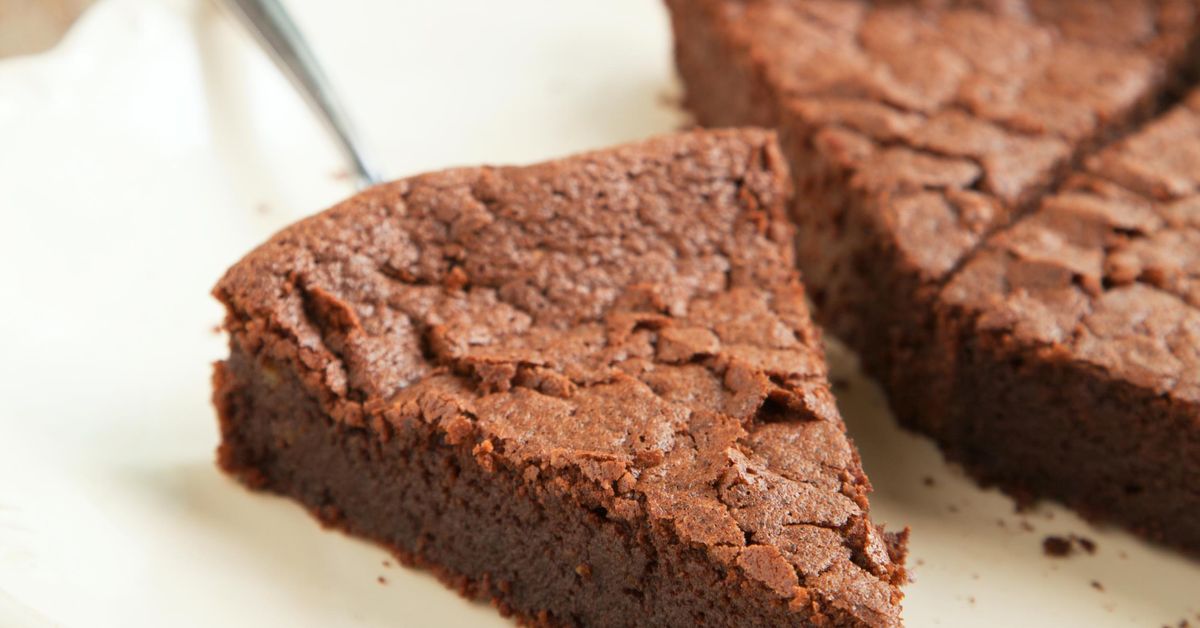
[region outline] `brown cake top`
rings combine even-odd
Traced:
[[[698,0],[710,13],[722,36],[775,95],[774,116],[785,126],[800,125],[825,157],[855,172],[854,186],[884,192],[894,201],[880,206],[878,221],[916,273],[935,282],[956,267],[988,231],[1007,223],[1014,212],[1034,203],[1076,156],[1149,110],[1187,59],[1186,51],[1197,35],[1197,4],[1191,0],[1126,0],[1109,4],[1085,0],[1008,0],[881,2],[862,0]]]
[[[880,534],[866,517],[868,485],[830,393],[820,344],[793,268],[790,228],[785,217],[789,177],[772,135],[758,130],[687,133],[529,167],[461,169],[421,176],[374,188],[283,231],[232,268],[215,289],[227,307],[233,340],[265,363],[290,362],[312,393],[338,421],[388,437],[416,421],[438,426],[450,444],[470,446],[484,469],[510,471],[541,487],[564,491],[608,518],[666,524],[682,543],[757,583],[801,614],[834,613],[876,626],[897,623],[900,571]]]
[[[1060,193],[1045,199],[1037,210],[998,235],[945,287],[944,298],[975,313],[981,331],[1005,331],[1023,345],[1053,347],[1059,356],[1083,361],[1117,377],[1179,399],[1200,402],[1200,90],[1171,111],[1128,138],[1090,158],[1084,173],[1071,179]]]
[[[955,309],[938,317],[962,317],[1010,349],[1038,352],[1043,359],[1071,362],[1178,401],[1200,401],[1200,328],[1197,323],[1200,280],[1196,209],[1200,162],[1196,94],[1164,116],[1153,118],[1169,91],[1186,81],[1200,44],[1200,17],[1196,0],[1131,0],[1107,3],[1053,0],[867,2],[855,0],[698,0],[718,38],[773,95],[776,121],[822,158],[851,173],[848,188],[863,193],[872,249],[895,254],[898,276],[917,276],[921,286]],[[1126,132],[1133,136],[1096,152]]]

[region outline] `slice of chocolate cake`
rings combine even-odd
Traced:
[[[1160,119],[1090,160],[1084,172],[1069,178],[1061,192],[1045,199],[1035,211],[992,238],[943,289],[945,320],[958,331],[954,415],[963,418],[942,428],[942,440],[986,473],[1065,498],[1086,512],[1123,521],[1149,536],[1200,552],[1200,91]]]
[[[868,484],[830,393],[818,332],[811,324],[794,266],[787,171],[771,133],[747,130],[688,133],[528,167],[449,170],[379,186],[281,232],[229,270],[214,292],[228,309],[231,356],[216,367],[215,382],[221,429],[220,465],[251,486],[294,497],[327,524],[383,544],[408,564],[428,567],[446,583],[532,625],[898,626],[905,536],[884,534],[868,517]]]
[[[1200,438],[1200,413],[1182,391],[1148,388],[1127,373],[1116,371],[1075,383],[1077,401],[1057,399],[1071,373],[1091,372],[1078,355],[1039,345],[1038,350],[980,351],[977,310],[943,288],[972,282],[962,275],[991,235],[1037,207],[1090,155],[1153,118],[1182,89],[1196,63],[1200,29],[1195,0],[1131,0],[1111,3],[1086,0],[872,2],[849,0],[668,0],[674,23],[678,64],[687,86],[687,104],[704,125],[754,124],[779,128],[795,179],[798,259],[821,321],[858,351],[867,370],[880,379],[901,422],[934,436],[948,454],[981,478],[1023,496],[1054,496],[1094,516],[1121,522],[1151,537],[1200,551],[1200,477],[1194,445]],[[990,299],[1021,305],[1023,287],[971,285],[975,306]],[[1071,311],[1051,313],[1072,321],[1059,332],[1077,338],[1086,334],[1084,320]],[[990,334],[1009,335],[1017,323],[1011,318],[990,320]],[[1094,274],[1075,278],[1102,292],[1111,285]],[[1183,362],[1168,362],[1166,378],[1185,379]],[[1042,267],[1021,266],[1030,282],[1041,282]],[[1065,242],[1045,243],[1062,258],[1074,252]],[[1111,353],[1121,345],[1102,336],[1093,340]],[[1170,437],[1190,444],[1174,450],[1160,449]],[[1103,257],[1103,245],[1092,243],[1087,255]],[[1050,310],[1071,304],[1041,303]]]

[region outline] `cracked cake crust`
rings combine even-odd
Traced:
[[[974,400],[974,419],[954,427],[971,435],[963,443],[991,440],[1016,443],[1005,453],[1023,462],[1005,478],[1027,486],[1053,486],[1057,492],[1087,496],[1074,502],[1083,512],[1101,518],[1115,518],[1110,509],[1119,504],[1119,518],[1147,536],[1200,552],[1200,263],[1200,91],[1135,134],[1101,152],[1034,211],[995,235],[942,290],[944,327],[957,329],[964,373],[995,372],[994,364],[1007,364],[1019,376],[1041,384],[1037,387],[1012,381],[1013,375],[960,377],[961,397]],[[991,408],[1011,406],[1017,393],[1041,412],[1004,421]],[[1063,462],[1029,464],[1040,449],[1055,452]],[[970,455],[986,460],[997,455],[970,444]],[[1094,463],[1078,466],[1080,456]]]
[[[250,484],[297,498],[325,521],[383,543],[411,564],[425,565],[465,594],[490,600],[533,625],[811,625],[897,626],[905,535],[885,534],[868,519],[868,483],[833,401],[820,344],[797,280],[785,207],[791,192],[786,168],[770,133],[750,130],[682,134],[529,167],[450,170],[379,186],[283,231],[231,268],[214,291],[227,308],[232,357],[217,365],[215,397],[222,424],[221,466]]]
[[[704,125],[754,124],[779,128],[795,177],[798,260],[821,322],[858,351],[867,370],[880,379],[901,422],[935,437],[946,453],[979,477],[1023,498],[1052,496],[1091,516],[1119,522],[1155,540],[1200,552],[1200,414],[1191,387],[1195,341],[1189,298],[1196,298],[1190,230],[1184,227],[1199,143],[1189,121],[1196,97],[1162,118],[1165,106],[1185,92],[1200,57],[1200,22],[1192,0],[1131,0],[1127,2],[962,0],[876,3],[847,0],[668,0],[676,34],[676,58],[687,87],[687,104]]]

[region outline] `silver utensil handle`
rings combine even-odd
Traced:
[[[333,136],[353,169],[360,188],[381,182],[380,176],[367,159],[344,110],[335,95],[313,53],[297,27],[278,0],[226,0],[234,13],[255,36],[279,68],[285,74],[321,119]]]

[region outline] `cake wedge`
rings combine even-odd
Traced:
[[[1151,540],[1200,554],[1200,402],[1195,385],[1197,335],[1191,234],[1182,207],[1193,201],[1198,148],[1193,87],[1200,64],[1200,3],[1195,0],[1024,0],[869,1],[859,0],[667,0],[674,27],[677,65],[686,85],[686,105],[705,126],[751,125],[777,128],[794,176],[798,259],[819,323],[857,352],[865,370],[879,381],[900,424],[931,436],[947,456],[985,484],[998,486],[1024,503],[1043,498],[1058,500],[1093,520],[1117,523]]]
[[[869,519],[868,482],[830,392],[818,331],[812,324],[793,260],[789,176],[772,133],[755,129],[684,133],[527,167],[454,169],[377,186],[277,234],[230,269],[213,292],[226,307],[231,356],[216,365],[214,383],[221,433],[219,465],[249,486],[294,498],[326,524],[380,543],[409,565],[423,566],[468,597],[489,600],[527,625],[898,626],[906,533],[888,534]]]

